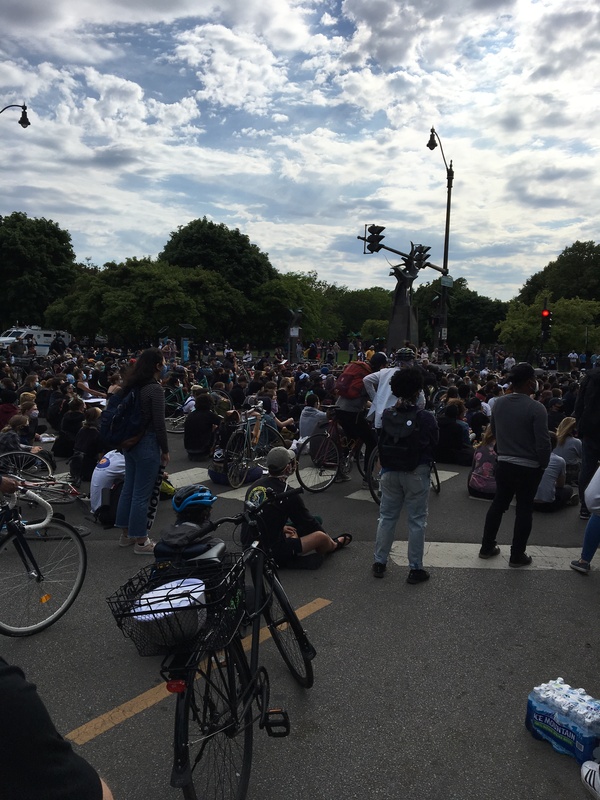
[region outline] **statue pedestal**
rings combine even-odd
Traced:
[[[388,331],[387,346],[388,355],[403,347],[406,340],[418,344],[418,325],[416,313],[412,307],[404,305],[402,306],[394,305]]]

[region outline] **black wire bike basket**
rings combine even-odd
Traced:
[[[244,565],[239,555],[227,553],[224,560],[217,566],[207,568],[166,562],[146,567],[131,578],[116,592],[106,600],[124,637],[131,638],[141,656],[153,656],[171,653],[222,649],[230,642],[242,621],[245,612],[244,599]]]

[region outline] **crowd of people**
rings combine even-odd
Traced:
[[[30,353],[28,358],[0,357],[0,453],[21,450],[47,458],[67,458],[81,481],[91,481],[93,501],[99,504],[101,487],[118,472],[124,479],[114,523],[121,531],[118,546],[153,556],[155,543],[147,535],[147,516],[150,497],[169,460],[165,398],[178,393],[182,400],[180,410],[185,416],[184,445],[190,459],[212,461],[227,435],[228,416],[249,413],[258,406],[273,427],[285,435],[286,447],[276,447],[267,455],[265,472],[252,480],[245,496],[253,500],[268,489],[283,493],[294,470],[295,444],[329,423],[328,407],[334,407],[336,419],[349,440],[363,440],[367,459],[379,444],[381,501],[372,569],[373,577],[383,579],[401,510],[407,508],[409,584],[421,584],[430,577],[423,563],[431,463],[470,467],[464,493],[489,502],[479,555],[484,560],[500,555],[496,537],[513,497],[517,498],[509,567],[526,567],[533,561],[526,551],[534,512],[554,513],[578,503],[580,518],[588,520],[581,555],[569,565],[579,574],[588,574],[600,540],[600,369],[584,369],[575,351],[565,372],[518,362],[512,354],[473,342],[465,352],[459,348],[430,352],[409,342],[389,354],[383,344],[351,341],[346,362],[354,367],[353,382],[339,380],[349,367],[341,363],[338,342],[300,344],[293,364],[280,349],[255,356],[248,344],[238,355],[227,343],[221,353],[212,344],[194,345],[185,361],[180,358],[174,342],[168,339],[160,346],[131,351],[58,344],[44,360]],[[279,565],[317,567],[325,556],[349,546],[351,534],[331,535],[298,497],[291,508],[269,520],[270,548]],[[110,394],[139,391],[144,432],[127,448],[108,449],[98,431],[101,411]],[[64,758],[91,783],[94,797],[110,797],[109,789],[65,748]],[[9,697],[27,688],[23,674],[0,661],[0,683],[11,683]],[[14,481],[4,478],[1,489],[6,492],[15,491]],[[31,713],[41,717],[46,713],[38,704]],[[395,452],[389,430],[397,430]],[[44,721],[50,735],[54,735],[50,720]]]

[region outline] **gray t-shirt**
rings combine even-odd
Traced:
[[[496,439],[496,448],[499,460],[533,468],[547,468],[552,450],[547,423],[547,412],[544,406],[527,395],[519,393],[511,393],[498,398],[493,407],[491,419],[492,431]]]

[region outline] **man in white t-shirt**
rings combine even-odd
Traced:
[[[92,513],[95,513],[102,504],[102,493],[103,489],[111,487],[117,478],[125,476],[125,458],[123,454],[117,450],[111,450],[105,454],[94,469],[90,485],[90,503]]]

